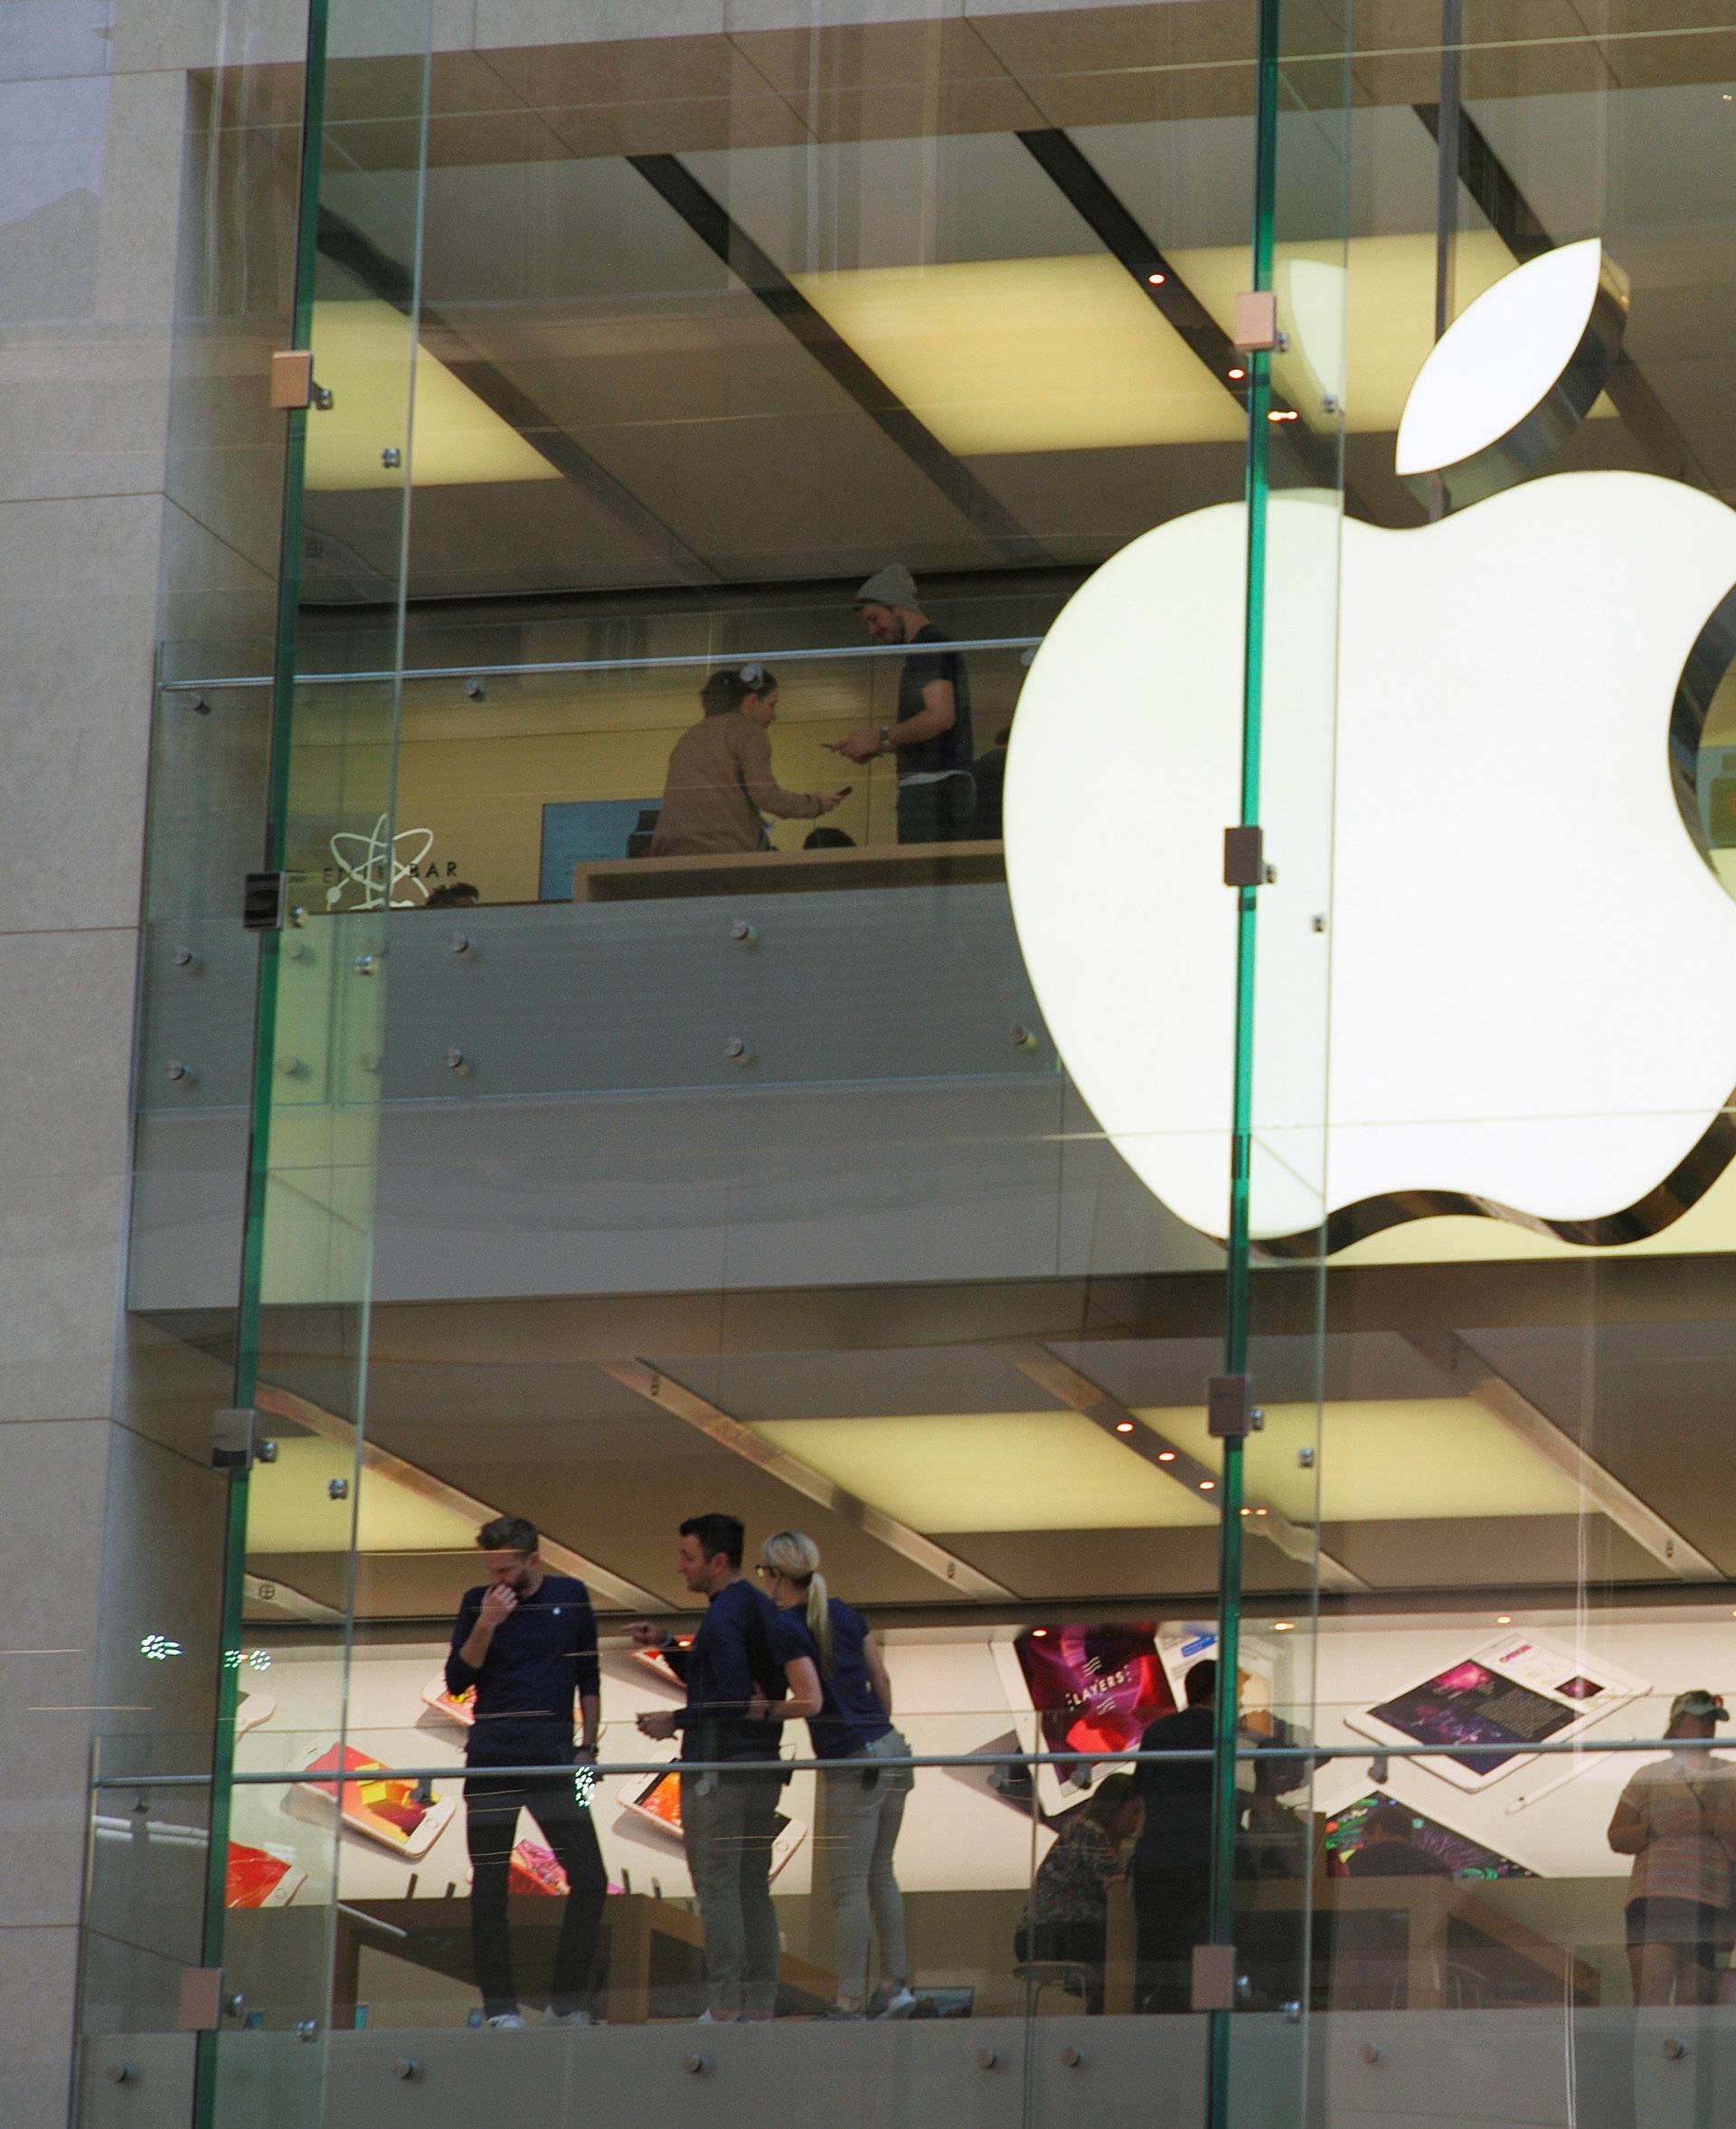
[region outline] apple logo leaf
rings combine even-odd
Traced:
[[[1599,240],[1589,239],[1543,252],[1503,278],[1468,306],[1431,350],[1412,384],[1399,428],[1395,457],[1397,474],[1424,497],[1438,476],[1452,506],[1462,506],[1513,485],[1542,466],[1591,410],[1618,350],[1628,308],[1626,282],[1606,260]]]

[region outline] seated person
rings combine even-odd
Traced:
[[[1020,1961],[1061,1961],[1079,1965],[1086,1973],[1088,2013],[1100,2014],[1104,1997],[1109,1888],[1125,1870],[1124,1850],[1138,1831],[1143,1807],[1133,1774],[1114,1774],[1104,1778],[1089,1800],[1061,1820],[1059,1836],[1037,1869],[1031,1897],[1015,1935],[1015,1954]]]
[[[479,905],[479,892],[473,884],[462,880],[437,885],[428,893],[424,906],[428,908],[472,908]]]
[[[1421,1876],[1447,1877],[1452,1874],[1444,1859],[1413,1844],[1413,1816],[1401,1805],[1384,1802],[1371,1808],[1363,1821],[1361,1844],[1349,1855],[1345,1867],[1348,1876],[1359,1878]]]
[[[1409,1932],[1402,1917],[1387,1911],[1349,1911],[1335,1915],[1331,1940],[1333,1963],[1332,2002],[1337,2010],[1391,2009],[1406,2001]],[[1401,1806],[1389,1802],[1373,1805],[1363,1821],[1361,1841],[1345,1860],[1346,1875],[1359,1880],[1451,1877],[1444,1859],[1415,1845],[1413,1816]]]
[[[1307,1787],[1315,1763],[1309,1760],[1261,1757],[1254,1761],[1254,1788],[1238,1834],[1235,1867],[1237,1877],[1259,1879],[1301,1879],[1309,1874],[1313,1828],[1307,1813],[1285,1804],[1283,1798]],[[1244,1743],[1291,1748],[1305,1742],[1298,1727],[1276,1716],[1266,1714],[1250,1718],[1241,1732]]]
[[[768,729],[777,714],[778,684],[772,672],[752,664],[712,673],[700,694],[704,717],[679,738],[670,755],[661,812],[648,854],[651,857],[756,852],[769,847],[761,815],[810,819],[836,808],[843,792],[795,793],[783,790],[773,778]]]

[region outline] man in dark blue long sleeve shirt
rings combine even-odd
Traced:
[[[511,1858],[520,1809],[529,1809],[567,1876],[569,1893],[557,1946],[546,2023],[591,2023],[586,2000],[608,1883],[588,1803],[579,1802],[573,1763],[594,1763],[600,1705],[596,1620],[584,1583],[543,1569],[536,1528],[522,1518],[501,1517],[482,1527],[476,1541],[486,1554],[489,1581],[466,1593],[455,1625],[444,1675],[454,1696],[475,1688],[475,1721],[467,1745],[467,1834],[473,1870],[472,1933],[476,1976],[489,2025],[522,2026],[512,1975],[508,1906]],[[476,1769],[543,1766],[555,1770],[547,1778],[484,1774]],[[575,1755],[572,1716],[578,1698],[583,1732]]]
[[[689,1650],[671,1650],[667,1636],[645,1624],[633,1630],[641,1646],[662,1648],[686,1684],[684,1709],[640,1715],[637,1726],[646,1736],[663,1740],[680,1735],[684,1761],[775,1760],[778,1731],[749,1712],[752,1703],[783,1698],[781,1668],[771,1651],[769,1627],[776,1612],[769,1598],[741,1576],[744,1526],[733,1516],[708,1513],[683,1523],[677,1569],[689,1590],[708,1599],[706,1615]],[[703,1921],[710,2018],[717,2022],[771,2018],[778,1988],[778,1934],[769,1883],[783,1776],[772,1768],[737,1773],[684,1772],[680,1782],[683,1834]]]

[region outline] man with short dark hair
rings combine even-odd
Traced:
[[[1137,1774],[1146,1812],[1128,1877],[1136,1909],[1139,2008],[1156,2011],[1186,2010],[1192,2002],[1191,1968],[1194,1948],[1208,1939],[1213,1771],[1210,1760],[1187,1759],[1166,1765],[1161,1760],[1142,1760]],[[1184,1708],[1155,1719],[1141,1737],[1140,1751],[1155,1754],[1209,1751],[1213,1743],[1218,1664],[1208,1659],[1194,1665],[1184,1679]]]
[[[911,652],[901,669],[894,720],[884,725],[851,733],[833,749],[858,765],[885,753],[896,758],[898,840],[904,845],[960,840],[970,836],[976,808],[969,680],[964,659],[919,605],[917,588],[909,568],[895,563],[872,575],[859,589],[854,604],[868,633],[875,643],[910,645]]]
[[[476,1973],[488,2027],[512,2029],[524,2026],[513,1982],[507,1900],[512,1855],[520,1810],[529,1810],[566,1874],[569,1891],[558,1941],[545,2024],[590,2025],[589,1983],[608,1885],[588,1802],[581,1802],[574,1763],[595,1765],[600,1707],[596,1619],[583,1582],[543,1569],[537,1528],[523,1518],[502,1516],[481,1527],[476,1541],[486,1556],[488,1581],[465,1593],[444,1673],[454,1696],[475,1688],[475,1720],[467,1744],[467,1835],[473,1872],[471,1915]],[[489,1767],[548,1766],[549,1776],[478,1775]],[[575,1754],[572,1722],[575,1695],[581,1711],[582,1733]]]
[[[771,1651],[770,1630],[776,1607],[741,1572],[744,1525],[734,1516],[710,1512],[681,1523],[677,1570],[689,1591],[707,1598],[706,1614],[689,1649],[680,1650],[663,1631],[641,1622],[632,1631],[638,1646],[661,1649],[686,1686],[684,1710],[640,1714],[637,1727],[655,1740],[680,1736],[682,1759],[702,1762],[777,1758],[778,1731],[749,1712],[755,1702],[780,1701],[785,1695],[781,1669]],[[770,2020],[774,2013],[778,1979],[779,1935],[769,1885],[783,1774],[769,1770],[684,1773],[680,1783],[683,1836],[702,1915],[708,1999],[706,2022]]]

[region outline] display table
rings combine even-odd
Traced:
[[[1419,1877],[1386,1878],[1241,1881],[1237,1887],[1237,1934],[1249,1964],[1279,1975],[1289,1963],[1287,1944],[1300,1945],[1306,1908],[1314,1909],[1310,1936],[1314,2003],[1336,2009],[1486,2007],[1543,1996],[1590,2007],[1600,2001],[1600,1977],[1591,1963],[1485,1896],[1476,1881]],[[1110,1888],[1107,1944],[1106,2012],[1133,2011],[1137,1988],[1135,1916],[1126,1882]],[[1510,1899],[1515,1885],[1502,1888]]]
[[[888,887],[993,884],[1005,880],[1004,845],[999,841],[961,841],[938,844],[878,846],[586,862],[575,866],[573,900],[585,903]]]
[[[699,1916],[684,1905],[640,1894],[614,1894],[606,1901],[597,1963],[601,2014],[609,2023],[643,2023],[654,2018],[693,2019],[703,2005],[703,1934]],[[473,1976],[468,1900],[402,1898],[345,1902],[335,1912],[335,2015],[340,2024],[351,2023],[359,1993],[359,1956],[363,1944],[453,1980],[468,1982]],[[546,1980],[564,1901],[543,1895],[515,1895],[509,1901],[516,1973],[525,2002],[540,2006],[546,1999]],[[835,2000],[835,1982],[830,1973],[786,1954],[780,1960],[779,2013],[821,2012]]]

